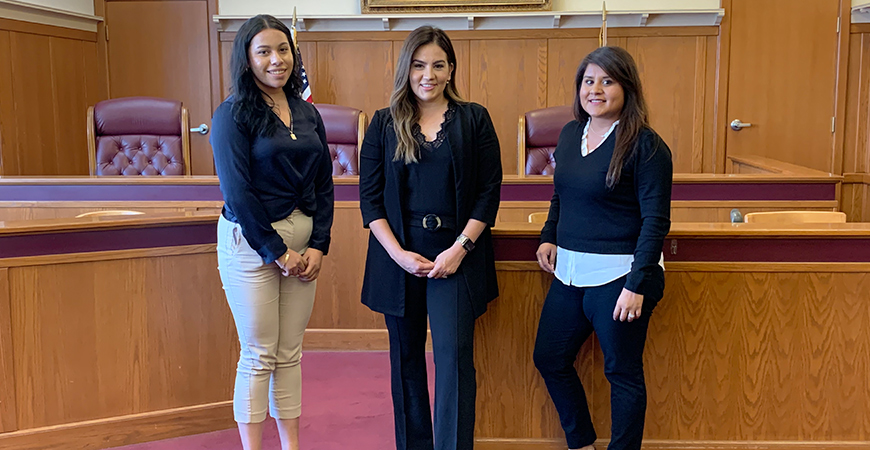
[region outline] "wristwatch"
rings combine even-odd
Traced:
[[[472,251],[475,246],[474,242],[467,236],[463,234],[461,234],[456,238],[456,242],[459,242],[462,247],[464,248],[467,253]]]

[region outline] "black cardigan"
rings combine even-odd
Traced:
[[[456,184],[457,226],[456,234],[459,235],[469,219],[476,219],[488,225],[477,241],[475,249],[465,257],[456,276],[464,276],[470,294],[475,318],[485,312],[487,303],[498,296],[498,291],[490,227],[494,225],[499,205],[502,174],[499,143],[490,116],[484,107],[475,103],[458,104],[455,118],[444,126],[451,150]],[[402,188],[407,177],[407,166],[401,161],[393,161],[397,140],[389,107],[376,112],[366,133],[360,156],[360,207],[365,228],[376,219],[386,219],[400,245],[405,246],[403,210],[405,192]],[[362,302],[374,311],[403,317],[405,306],[405,271],[393,261],[372,233],[370,233],[362,292]]]
[[[653,130],[646,128],[640,132],[632,155],[625,161],[619,183],[610,190],[605,186],[606,176],[614,149],[619,127],[593,152],[583,157],[580,151],[584,125],[574,120],[565,125],[560,135],[554,156],[556,163],[554,178],[555,189],[547,221],[542,231],[541,241],[557,245],[568,250],[600,254],[632,254],[634,259],[624,287],[630,291],[660,298],[660,289],[663,285],[663,274],[659,265],[664,240],[670,228],[670,209],[673,169],[671,153],[667,145]]]

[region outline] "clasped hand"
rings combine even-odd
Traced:
[[[281,256],[275,262],[281,270],[283,276],[296,276],[302,281],[308,282],[313,281],[319,276],[319,272],[321,268],[323,253],[319,250],[312,248],[308,248],[302,255],[290,249]]]
[[[439,278],[442,279],[454,274],[458,269],[466,253],[465,249],[458,243],[454,243],[453,245],[439,254],[433,262],[422,256],[416,253],[408,251],[403,251],[396,259],[397,264],[404,270],[409,273],[418,277],[427,277],[433,279]]]

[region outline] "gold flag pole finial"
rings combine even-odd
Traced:
[[[606,0],[602,5],[602,25],[601,30],[599,36],[599,46],[607,46],[607,19]]]
[[[297,20],[296,7],[294,6],[293,14],[292,18],[291,27],[291,33],[294,46],[295,50],[298,51],[297,32],[296,28]]]

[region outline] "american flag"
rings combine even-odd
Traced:
[[[302,83],[302,91],[301,96],[303,100],[313,104],[313,97],[308,78],[304,66],[298,46],[296,25],[297,21],[296,14],[296,8],[294,7],[291,29],[292,38],[295,49],[295,57],[298,58],[301,73]]]
[[[312,93],[308,79],[301,57],[301,54],[297,49],[296,56],[299,60],[300,67],[301,71],[302,85],[302,91],[301,98],[307,102],[313,103],[313,98]]]

